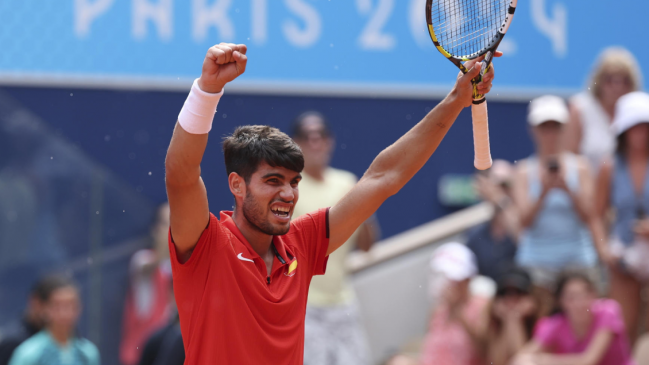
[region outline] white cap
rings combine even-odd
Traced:
[[[430,264],[432,271],[435,273],[443,274],[447,279],[455,281],[460,281],[471,278],[477,274],[476,260],[473,252],[464,245],[456,242],[452,242],[441,245],[433,253]]]
[[[611,128],[617,137],[618,136],[637,124],[645,123],[649,123],[649,94],[640,91],[636,91],[627,94],[619,98],[616,104],[615,115],[614,121]]]
[[[557,96],[549,95],[545,95],[532,100],[529,107],[528,118],[528,123],[533,126],[537,126],[545,122],[554,121],[564,124],[568,122],[569,118],[569,111],[563,99]]]

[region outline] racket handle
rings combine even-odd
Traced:
[[[474,138],[474,149],[475,153],[474,166],[479,170],[485,170],[491,167],[492,161],[490,151],[487,105],[486,98],[481,103],[472,105],[473,134]]]

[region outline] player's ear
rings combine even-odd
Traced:
[[[246,189],[245,181],[242,176],[235,172],[231,172],[228,178],[230,191],[235,197],[239,197],[244,198]]]

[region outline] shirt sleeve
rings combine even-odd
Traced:
[[[556,318],[548,317],[540,320],[535,329],[533,339],[546,348],[551,348],[557,335],[557,322]]]
[[[323,208],[314,212],[306,214],[300,217],[293,222],[292,226],[301,242],[300,246],[309,260],[309,266],[313,275],[323,275],[326,270],[326,266],[328,259],[327,251],[329,244],[329,208]]]
[[[620,334],[625,331],[625,327],[620,306],[615,300],[607,299],[598,302],[592,307],[597,320],[597,329],[607,329],[611,331],[615,334]]]
[[[37,354],[40,353],[39,349],[34,346],[33,347],[31,343],[25,342],[17,347],[13,353],[9,362],[9,365],[37,365]]]
[[[210,219],[208,225],[203,232],[194,248],[190,257],[186,262],[181,263],[178,257],[171,230],[169,229],[168,243],[169,245],[170,259],[172,266],[172,270],[175,278],[176,272],[190,272],[194,270],[204,262],[209,254],[212,245],[210,243],[217,235],[217,230],[221,228],[220,223],[214,214],[210,213]]]
[[[203,232],[191,255],[187,261],[183,263],[179,261],[173,240],[171,230],[169,233],[169,245],[170,257],[174,287],[174,294],[179,312],[187,318],[191,318],[193,306],[197,301],[204,293],[213,255],[212,253],[216,248],[214,247],[217,242],[218,230],[222,229],[219,220],[212,213],[207,227]]]

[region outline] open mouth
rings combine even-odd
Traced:
[[[290,207],[276,206],[271,208],[271,212],[278,217],[283,218],[288,218],[290,215]]]

